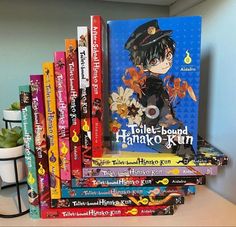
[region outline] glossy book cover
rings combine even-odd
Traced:
[[[109,101],[111,114],[110,127],[112,142],[112,152],[122,151],[133,152],[172,153],[182,156],[197,153],[198,111],[200,70],[201,17],[196,16],[194,17],[181,17],[146,19],[108,21],[109,57],[110,94]]]

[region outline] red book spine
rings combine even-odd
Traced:
[[[69,111],[69,128],[70,138],[71,160],[71,170],[72,178],[79,179],[82,177],[82,166],[81,135],[80,112],[80,100],[79,91],[78,68],[78,48],[76,39],[65,39],[66,58],[67,80],[68,95]]]
[[[105,27],[103,24],[102,18],[96,15],[91,17],[91,87],[92,109],[92,153],[93,157],[101,157],[103,153],[103,138],[104,134],[103,129],[103,110],[104,112],[103,103],[104,103],[103,96],[103,75],[104,77],[103,68],[103,56],[104,58],[103,51],[103,39],[104,35],[103,35]]]
[[[60,208],[46,209],[42,211],[42,215],[41,217],[45,219],[48,218],[78,218],[99,217],[110,217],[131,216],[146,216],[167,215],[173,215],[175,206],[171,205],[167,206],[160,206],[132,207],[128,206],[124,207],[109,207],[87,208]]]

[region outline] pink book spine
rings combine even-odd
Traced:
[[[71,181],[71,177],[70,154],[70,147],[69,130],[68,107],[67,90],[66,65],[66,61],[65,52],[61,51],[59,51],[54,53],[55,71],[55,78],[56,98],[56,102],[58,118],[58,141],[59,145],[60,163],[60,169],[61,179],[62,183],[67,183],[65,182]]]

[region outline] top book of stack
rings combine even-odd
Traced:
[[[112,21],[108,21],[110,94],[109,105],[110,103],[111,117],[110,127],[112,143],[112,152],[172,153],[181,156],[197,155],[198,151],[197,147],[198,125],[199,88],[200,76],[200,54],[201,32],[201,17],[196,16],[194,17],[181,17]]]

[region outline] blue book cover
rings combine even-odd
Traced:
[[[198,114],[200,71],[201,20],[201,17],[197,16],[192,17],[178,17],[147,19],[126,20],[108,21],[109,59],[110,93],[109,102],[111,114],[110,124],[110,129],[112,141],[112,152],[122,151],[127,152],[170,153],[176,154],[182,156],[197,154]]]

